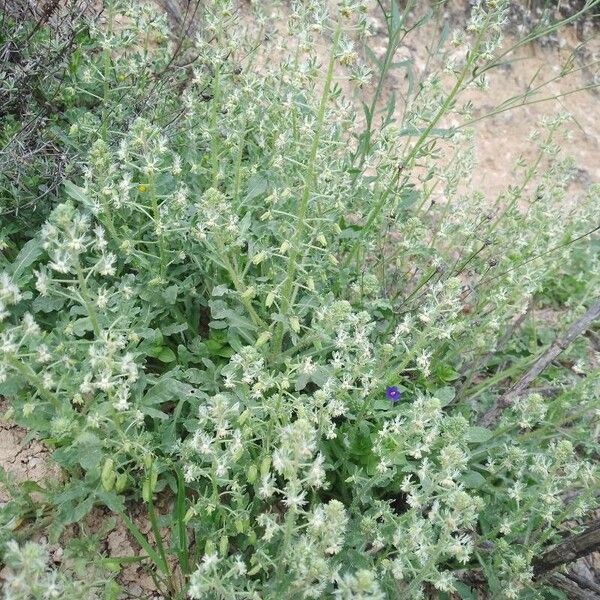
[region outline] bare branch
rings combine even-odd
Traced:
[[[582,533],[566,538],[533,562],[534,579],[537,579],[560,566],[571,563],[582,557],[600,549],[600,520],[594,522],[586,529]]]
[[[589,579],[577,574],[578,573],[570,572],[566,576],[573,581],[582,589],[589,590],[596,593],[598,598],[600,598],[600,585]]]
[[[569,578],[559,574],[554,574],[551,578],[551,582],[553,585],[567,593],[572,600],[600,600],[600,596],[593,592],[589,591],[583,589]]]
[[[568,347],[577,337],[588,329],[594,320],[600,316],[600,298],[597,298],[585,314],[575,321],[564,334],[557,337],[548,348],[534,363],[527,373],[504,394],[481,418],[480,424],[485,427],[492,425],[498,418],[502,411],[513,403],[515,399],[524,393],[530,385],[554,359]]]

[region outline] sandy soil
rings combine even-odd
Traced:
[[[14,482],[19,483],[23,481],[30,480],[40,483],[48,479],[56,479],[60,477],[60,468],[51,461],[50,453],[40,441],[27,439],[27,431],[11,422],[0,418],[0,465]],[[9,498],[7,490],[0,483],[0,508]],[[3,401],[0,405],[0,415],[4,414],[7,408],[7,403]]]

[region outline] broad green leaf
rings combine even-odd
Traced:
[[[483,443],[487,441],[491,438],[493,434],[490,430],[483,427],[473,426],[468,428],[465,434],[465,438],[467,442],[472,443]]]
[[[466,472],[462,477],[462,480],[467,489],[478,489],[482,487],[485,483],[485,479],[479,472],[471,470]]]
[[[179,398],[183,396],[189,396],[193,389],[191,385],[179,381],[168,375],[162,377],[156,384],[152,386],[144,396],[142,402],[144,406],[161,404],[175,398]]]
[[[434,391],[433,396],[439,400],[442,407],[446,406],[451,403],[455,396],[455,389],[450,386],[445,386],[440,388],[439,388]]]
[[[24,244],[12,265],[12,276],[14,281],[18,281],[25,271],[27,267],[34,263],[43,252],[41,241],[35,237]]]
[[[85,193],[84,189],[67,180],[63,182],[64,188],[68,196],[75,200],[79,203],[87,207],[91,207],[91,202]]]
[[[263,175],[258,173],[251,176],[247,183],[246,201],[252,200],[257,197],[263,194],[267,191],[268,183],[268,179]]]

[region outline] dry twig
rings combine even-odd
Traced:
[[[571,563],[600,549],[600,520],[594,522],[586,529],[581,533],[567,538],[558,543],[551,549],[534,561],[533,566],[535,579],[539,578],[562,565]]]
[[[594,320],[600,316],[600,298],[597,298],[585,314],[575,321],[564,334],[557,337],[548,348],[535,362],[525,375],[506,392],[481,418],[480,424],[485,427],[492,425],[498,418],[503,410],[512,404],[514,400],[527,391],[531,384],[553,360],[569,346],[577,337],[588,329]]]

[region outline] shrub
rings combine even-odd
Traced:
[[[484,580],[490,597],[529,597],[545,584],[533,580],[532,559],[557,538],[567,520],[582,517],[596,504],[598,470],[587,429],[598,417],[598,371],[583,363],[586,378],[559,367],[553,380],[561,388],[552,400],[533,392],[523,395],[489,428],[478,424],[481,416],[531,364],[541,350],[515,323],[570,265],[584,260],[588,274],[569,298],[568,318],[581,315],[599,293],[598,256],[591,251],[600,189],[592,186],[586,199],[574,205],[564,200],[573,165],[559,151],[564,114],[543,121],[532,135],[539,147],[535,163],[518,165],[519,182],[493,203],[460,185],[471,172],[471,106],[459,103],[462,90],[486,82],[478,74],[497,64],[506,2],[476,4],[467,28],[450,41],[468,50],[445,70],[414,84],[411,68],[400,118],[378,120],[381,85],[365,111],[365,127],[335,81],[344,72],[358,85],[368,83],[369,69],[355,49],[367,30],[366,4],[346,1],[331,15],[321,3],[293,4],[288,13],[290,38],[242,35],[235,12],[228,2],[207,2],[196,41],[190,84],[181,95],[181,117],[173,120],[171,94],[150,115],[131,116],[129,128],[117,132],[80,125],[91,146],[80,181],[65,180],[61,199],[37,234],[8,260],[2,277],[1,392],[11,398],[13,418],[42,435],[72,479],[61,502],[55,533],[101,502],[121,517],[154,565],[159,586],[169,597],[216,598],[420,598],[430,589],[472,598],[471,586]],[[410,10],[385,12],[390,48],[380,67],[383,82],[394,52],[414,25]],[[145,503],[155,538],[150,543],[127,515],[126,499]],[[316,36],[332,40],[328,65],[318,66]],[[169,515],[156,514],[156,494],[171,502]],[[265,24],[270,15],[259,5],[255,23]],[[109,71],[117,72],[118,58],[107,52]],[[443,189],[444,202],[432,202],[434,189]],[[579,360],[588,361],[585,347],[574,350]],[[171,527],[167,541],[159,528]]]

